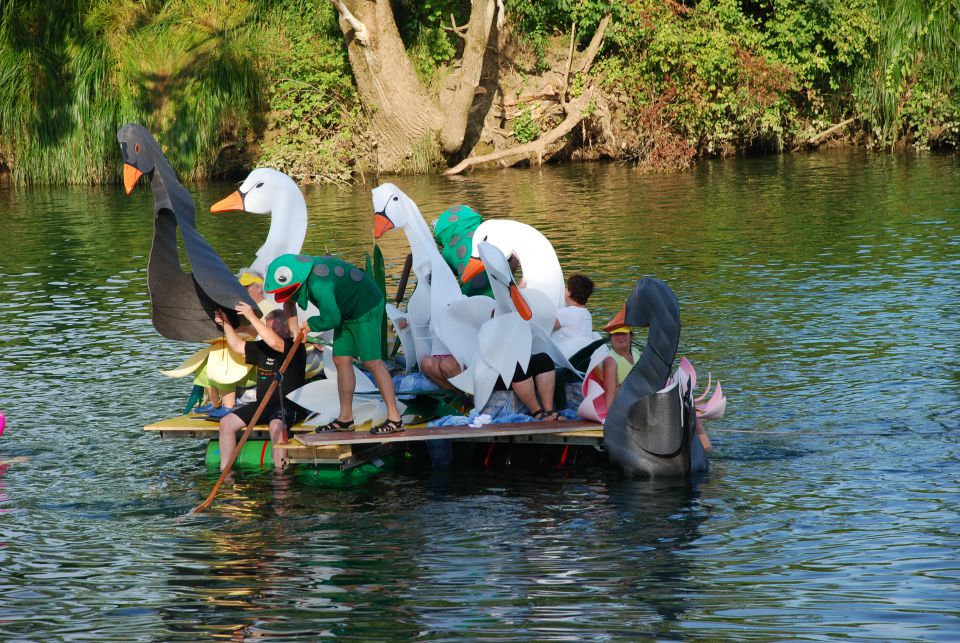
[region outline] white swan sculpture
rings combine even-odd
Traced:
[[[394,322],[407,358],[407,371],[426,356],[450,352],[438,323],[443,313],[453,302],[464,298],[457,279],[441,256],[431,231],[414,201],[394,184],[386,183],[371,191],[375,216],[374,238],[378,239],[390,229],[400,229],[406,234],[413,256],[412,267],[417,277],[417,285],[407,304],[406,313],[391,304],[386,305],[388,317]],[[400,317],[406,317],[409,327],[401,329],[397,323]]]
[[[560,264],[555,251],[549,240],[535,228],[527,224],[511,220],[486,220],[478,226],[473,235],[473,247],[470,261],[461,279],[466,282],[483,267],[478,250],[478,244],[484,241],[497,247],[507,259],[514,255],[519,262],[525,288],[538,290],[547,296],[555,308],[565,305],[564,295],[566,286]]]
[[[246,178],[237,190],[211,207],[210,212],[242,211],[259,215],[271,215],[270,227],[265,242],[256,252],[256,259],[248,269],[262,276],[271,262],[282,254],[300,254],[305,238],[307,227],[307,207],[302,191],[290,176],[270,168],[255,168]]]
[[[463,372],[449,379],[457,388],[473,395],[476,410],[482,410],[492,394],[498,377],[509,385],[517,366],[526,371],[532,354],[543,352],[548,354],[558,367],[565,367],[576,372],[549,337],[549,331],[534,318],[529,299],[543,297],[541,292],[530,289],[521,290],[514,282],[508,261],[499,248],[487,242],[479,242],[477,246],[478,254],[486,269],[495,297],[494,315],[485,319],[473,332],[475,352]],[[440,326],[446,329],[450,319],[475,300],[489,299],[484,297],[472,297],[464,302],[456,302],[445,314]],[[451,351],[460,350],[458,343],[452,342]],[[483,320],[474,310],[473,320]],[[458,332],[457,336],[466,336],[467,332]],[[460,319],[466,319],[468,315],[460,315]],[[465,331],[468,324],[462,322]]]

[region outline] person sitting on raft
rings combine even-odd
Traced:
[[[520,401],[526,406],[531,416],[537,420],[552,422],[559,419],[559,413],[554,408],[554,394],[556,382],[556,367],[551,357],[545,353],[537,353],[532,355],[526,371],[517,366],[509,387]],[[493,390],[505,390],[508,388],[499,376]]]
[[[608,324],[607,330],[610,338],[610,352],[602,361],[602,377],[606,406],[608,410],[612,405],[620,386],[626,378],[641,355],[641,351],[633,344],[633,331],[631,327],[626,325],[619,325],[611,328]]]
[[[297,331],[296,308],[292,301],[285,304],[282,310],[272,310],[262,321],[248,304],[241,302],[235,308],[253,327],[262,339],[248,342],[239,336],[227,317],[222,311],[215,312],[215,322],[223,327],[227,342],[232,350],[244,355],[246,363],[257,366],[257,400],[263,400],[277,372],[294,343],[293,337]],[[303,385],[306,362],[306,348],[300,344],[286,371],[260,417],[260,424],[268,424],[271,442],[275,445],[287,444],[289,428],[307,417],[308,411],[287,399],[287,395]],[[219,425],[220,469],[224,469],[231,458],[236,447],[236,432],[245,427],[255,414],[260,402],[253,402],[240,406],[222,418]],[[275,468],[282,468],[286,459],[286,450],[274,448],[272,452]]]
[[[594,282],[583,274],[574,274],[568,278],[565,291],[565,306],[557,308],[557,315],[551,337],[567,358],[591,342],[593,338],[593,322],[591,313],[586,307],[587,301],[594,291]]]
[[[610,335],[611,350],[602,363],[602,379],[607,410],[612,405],[620,386],[626,378],[641,355],[641,351],[633,344],[633,332],[632,327],[622,324],[616,317],[604,328]],[[704,449],[710,452],[712,445],[699,416],[696,420],[696,433]]]

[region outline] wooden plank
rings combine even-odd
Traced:
[[[353,432],[340,432],[319,434],[313,433],[313,427],[297,425],[292,428],[291,442],[286,448],[297,451],[297,457],[312,457],[328,461],[336,459],[342,456],[325,454],[313,456],[299,450],[345,445],[454,439],[479,442],[502,441],[526,443],[563,444],[602,444],[602,425],[584,420],[560,420],[555,422],[528,422],[501,424],[488,424],[478,428],[466,426],[428,427],[422,424],[408,425],[403,433],[380,435],[372,435],[364,426]],[[158,432],[165,437],[217,437],[218,423],[199,415],[185,415],[159,421],[144,427],[146,431]],[[267,427],[256,427],[251,438],[268,439]]]
[[[596,423],[583,421],[558,421],[554,422],[539,422],[488,424],[478,428],[466,426],[432,427],[408,427],[404,432],[384,435],[374,435],[368,432],[342,432],[318,434],[310,433],[296,436],[296,440],[308,446],[314,446],[334,444],[362,444],[386,442],[407,442],[445,439],[484,440],[495,437],[516,436],[531,436],[561,435],[572,432],[577,433],[589,431],[589,436],[580,436],[595,439],[602,436],[602,426]]]

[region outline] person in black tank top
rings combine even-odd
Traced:
[[[239,336],[227,317],[219,311],[215,315],[216,322],[223,327],[227,342],[232,350],[245,356],[245,362],[257,368],[257,401],[241,406],[221,419],[219,427],[220,467],[222,471],[231,458],[237,442],[236,434],[252,419],[276,374],[294,343],[293,337],[297,331],[297,318],[295,304],[288,300],[281,310],[272,311],[261,321],[253,309],[245,303],[238,304],[235,310],[247,319],[260,336],[259,340],[248,342]],[[290,427],[306,418],[308,412],[287,398],[288,394],[303,385],[305,377],[306,348],[302,343],[297,349],[288,367],[260,417],[259,424],[266,424],[274,447],[272,451],[275,468],[282,469],[286,460],[286,450],[275,447],[287,443]]]

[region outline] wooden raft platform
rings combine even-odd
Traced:
[[[370,424],[360,426],[356,431],[316,434],[311,426],[295,425],[291,431],[291,443],[286,445],[291,463],[338,464],[345,469],[382,456],[400,447],[401,443],[448,439],[482,443],[505,442],[524,444],[546,444],[603,446],[602,425],[584,420],[559,420],[555,422],[532,422],[488,424],[476,429],[467,425],[429,428],[424,425],[408,425],[404,432],[385,435],[374,435],[369,432]],[[216,438],[219,424],[201,415],[184,415],[160,421],[143,427],[146,431],[159,433],[163,437],[200,438]],[[269,440],[268,428],[258,426],[251,432],[251,439]]]

